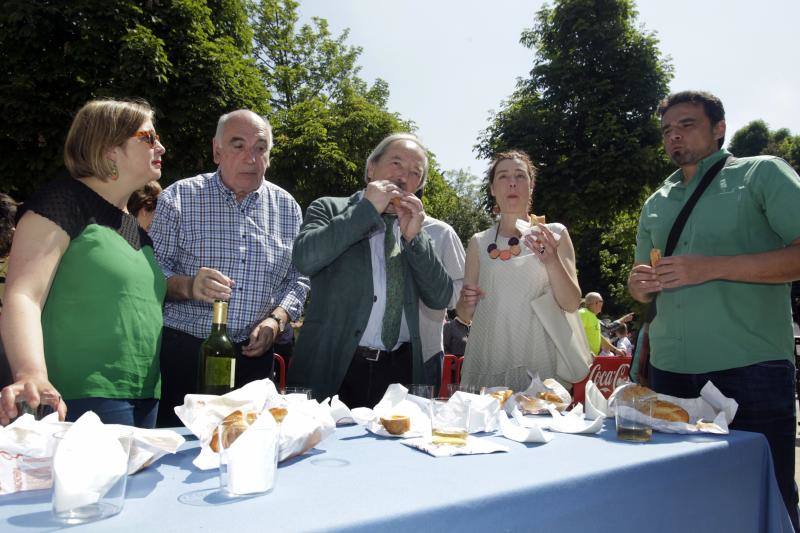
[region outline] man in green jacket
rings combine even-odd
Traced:
[[[369,155],[365,170],[366,188],[347,198],[324,197],[313,202],[309,207],[293,249],[293,261],[298,270],[311,278],[311,302],[296,345],[288,380],[290,384],[310,387],[316,400],[337,394],[348,407],[375,406],[391,383],[433,383],[435,377],[424,372],[418,317],[418,300],[433,309],[446,309],[452,294],[452,281],[436,256],[430,238],[422,229],[424,214],[422,202],[413,194],[424,186],[428,170],[427,150],[414,135],[403,133],[387,136]]]

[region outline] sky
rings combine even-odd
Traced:
[[[415,122],[418,135],[435,155],[442,170],[466,169],[481,176],[488,165],[473,151],[481,131],[487,127],[491,111],[500,109],[503,101],[513,93],[517,79],[527,77],[536,54],[518,43],[522,31],[533,26],[535,13],[545,2],[534,0],[300,0],[299,12],[302,23],[309,23],[312,16],[327,19],[332,34],[336,36],[349,27],[348,44],[364,48],[359,60],[360,76],[369,83],[380,77],[389,83],[389,110]],[[670,57],[675,73],[670,90],[703,89],[718,95],[726,109],[727,137],[752,120],[764,119],[771,129],[788,128],[796,135],[800,134],[800,49],[796,42],[800,12],[800,0],[637,0],[638,24],[657,35],[663,55]]]

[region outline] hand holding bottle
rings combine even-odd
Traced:
[[[226,276],[219,271],[211,268],[201,267],[192,280],[192,298],[196,300],[212,303],[216,300],[229,300],[231,295],[232,287],[236,284],[232,279]]]

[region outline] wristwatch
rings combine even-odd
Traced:
[[[268,317],[276,321],[279,327],[279,333],[283,331],[285,326],[285,322],[275,314],[271,313]]]

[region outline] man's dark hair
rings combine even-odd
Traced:
[[[17,203],[11,197],[4,193],[0,193],[0,258],[4,258],[9,254],[15,225],[15,220],[17,209]]]
[[[709,92],[701,91],[684,91],[671,94],[661,101],[658,107],[658,113],[659,117],[663,117],[667,110],[676,105],[684,103],[701,104],[706,115],[709,119],[712,127],[725,118],[725,113],[723,105],[720,99]],[[724,142],[724,136],[718,140],[718,148],[721,148]]]

